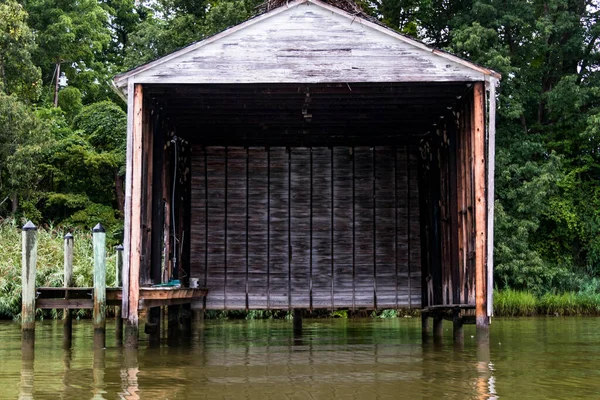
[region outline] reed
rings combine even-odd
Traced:
[[[567,316],[600,315],[600,294],[596,293],[582,292],[548,293],[541,296],[537,296],[530,292],[506,289],[501,291],[495,291],[494,296],[494,314],[497,316],[505,316],[509,317],[522,316]]]
[[[532,316],[537,314],[538,298],[530,292],[518,291],[510,289],[508,289],[501,291],[496,291],[494,294],[494,314],[497,316],[507,316],[511,317],[516,316]]]

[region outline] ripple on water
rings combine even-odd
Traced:
[[[115,344],[111,325],[107,334],[107,348],[99,351],[92,349],[92,328],[89,321],[75,322],[72,350],[62,350],[62,327],[58,321],[38,322],[34,360],[26,359],[21,354],[19,325],[11,322],[0,322],[0,398],[71,399],[95,398],[100,399],[369,399],[430,398],[467,399],[522,398],[534,399],[557,398],[595,398],[600,391],[600,349],[595,345],[600,337],[600,320],[589,318],[541,318],[527,319],[494,320],[489,347],[478,347],[471,337],[473,327],[466,327],[464,346],[453,346],[451,339],[451,329],[446,330],[443,344],[421,343],[419,319],[365,320],[305,320],[303,338],[293,338],[291,321],[207,321],[199,340],[170,347],[165,341],[159,348],[149,349],[143,341],[138,351],[125,351]]]

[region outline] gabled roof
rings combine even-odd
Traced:
[[[362,82],[434,82],[481,81],[487,78],[501,78],[496,72],[442,51],[430,47],[387,28],[319,0],[296,0],[180,50],[115,77],[114,84],[125,92],[129,78],[137,83],[188,84],[215,83],[287,83]]]

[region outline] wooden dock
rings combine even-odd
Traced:
[[[41,309],[93,309],[93,287],[40,287],[36,289],[36,300],[35,307]],[[200,289],[167,287],[140,287],[139,310],[155,307],[189,304],[206,296],[209,290],[205,288]],[[106,306],[121,306],[122,300],[122,288],[106,288]]]

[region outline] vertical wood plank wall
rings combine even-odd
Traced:
[[[208,309],[368,308],[421,307],[421,248],[417,164],[417,146],[337,147],[263,147],[213,146],[192,146],[191,220],[190,259],[191,277],[197,278],[210,289],[206,305]]]
[[[478,82],[470,96],[466,96],[460,108],[439,121],[435,134],[421,144],[420,170],[423,247],[423,284],[425,288],[423,306],[461,304],[477,305],[481,315],[486,306],[486,278],[487,213],[485,167],[484,100],[482,86]]]

